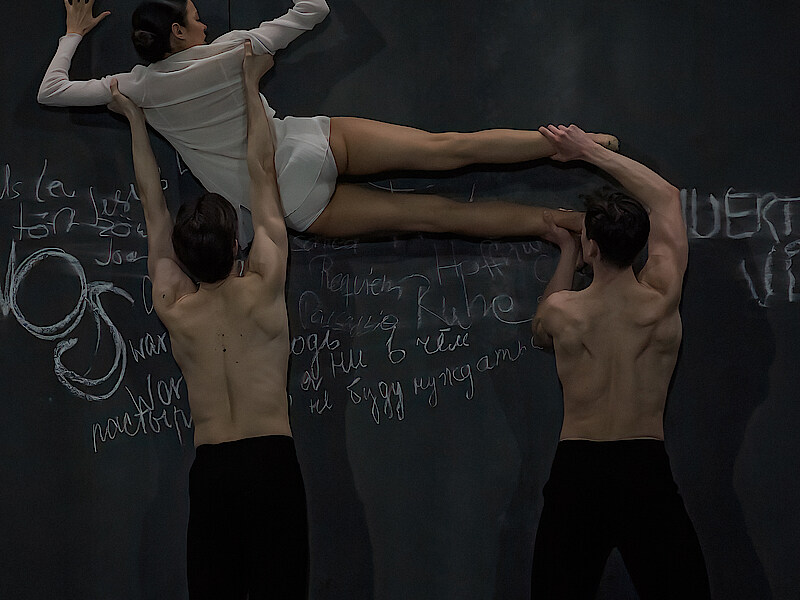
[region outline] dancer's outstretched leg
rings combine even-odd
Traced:
[[[339,184],[328,206],[307,231],[313,234],[329,237],[346,237],[380,233],[404,232],[452,233],[457,235],[484,238],[507,237],[545,237],[549,229],[542,218],[546,208],[498,201],[461,202],[434,195],[406,193],[394,193],[355,184]],[[579,231],[583,221],[583,212],[551,210],[556,224],[574,231]]]
[[[349,117],[331,118],[330,145],[340,174],[362,175],[397,170],[419,170],[436,171],[456,169],[473,164],[499,164],[514,163],[544,158],[556,152],[548,141],[537,131],[505,129],[494,129],[468,133],[431,133],[417,129],[365,119]],[[618,143],[616,137],[606,134],[589,134],[599,143],[616,150]]]

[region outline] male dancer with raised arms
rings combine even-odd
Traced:
[[[289,424],[286,388],[289,350],[288,323],[284,294],[288,249],[287,235],[276,181],[273,139],[258,91],[258,80],[273,62],[271,56],[253,57],[248,44],[243,68],[248,116],[248,161],[254,237],[247,262],[240,269],[235,260],[238,248],[236,212],[227,200],[215,194],[206,194],[192,206],[182,205],[174,227],[162,192],[159,171],[150,146],[142,111],[112,84],[113,98],[109,108],[124,115],[130,122],[137,185],[145,213],[148,238],[148,272],[152,280],[154,309],[169,332],[172,351],[186,382],[195,431],[196,458],[190,473],[190,510],[187,557],[190,598],[301,599],[307,595],[308,545],[305,493]],[[183,271],[182,265],[199,281],[198,285]]]
[[[617,546],[642,600],[709,598],[708,579],[700,545],[672,476],[664,444],[663,418],[669,384],[674,370],[682,336],[679,306],[688,256],[688,243],[678,190],[647,167],[593,143],[579,127],[550,126],[539,129],[558,151],[552,158],[561,161],[582,160],[599,167],[617,179],[635,198],[619,192],[601,192],[588,200],[580,242],[550,219],[551,237],[558,239],[562,257],[533,318],[535,343],[554,350],[558,374],[563,388],[564,417],[559,443],[544,494],[545,502],[534,546],[532,597],[536,599],[594,599],[609,552]],[[593,282],[583,291],[570,291],[580,243],[584,260],[593,268]],[[648,242],[648,260],[638,276],[632,268],[633,260]]]

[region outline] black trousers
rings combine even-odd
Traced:
[[[544,489],[544,506],[535,541],[532,578],[532,600],[557,599],[594,599],[608,556],[614,547],[618,548],[641,599],[689,600],[710,598],[706,567],[698,540],[672,476],[663,442],[656,440],[630,440],[606,442],[568,440],[559,443],[549,479]]]
[[[190,512],[188,532],[187,567],[190,598],[216,600],[239,599],[306,599],[308,584],[308,534],[305,491],[292,437],[266,436],[219,444],[199,445],[190,473]]]

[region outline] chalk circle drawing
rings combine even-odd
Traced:
[[[60,340],[54,351],[54,372],[60,383],[74,395],[87,401],[98,401],[108,399],[119,387],[126,371],[127,355],[123,338],[103,307],[100,296],[104,293],[113,293],[126,299],[133,305],[133,298],[125,291],[108,282],[99,281],[87,282],[85,271],[77,258],[59,248],[43,248],[29,255],[17,268],[15,246],[13,241],[5,282],[6,298],[0,297],[4,315],[10,309],[21,326],[35,337],[45,340]],[[46,325],[33,324],[27,319],[17,303],[17,293],[26,276],[38,265],[46,260],[59,260],[65,263],[66,271],[76,275],[80,284],[80,293],[73,309],[58,322]],[[87,307],[90,309],[97,331],[95,354],[99,351],[103,323],[109,329],[115,349],[114,361],[108,372],[103,377],[89,378],[67,368],[62,361],[62,356],[80,341],[75,337],[65,339],[81,322]],[[96,388],[112,381],[110,389],[104,393],[96,392]]]

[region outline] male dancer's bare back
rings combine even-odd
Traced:
[[[679,296],[665,294],[649,285],[646,279],[637,281],[632,272],[623,272],[616,279],[594,283],[582,292],[566,292],[552,301],[553,317],[550,322],[560,333],[554,342],[559,376],[563,389],[564,415],[560,439],[616,440],[647,437],[663,439],[663,418],[668,386],[675,364],[681,339],[681,320],[678,311]]]
[[[242,277],[235,274],[216,284],[200,284],[198,291],[188,293],[160,310],[159,315],[169,331],[173,354],[181,369],[187,385],[194,427],[195,445],[211,444],[265,435],[291,435],[286,394],[289,343],[283,279],[264,277],[246,269]]]

